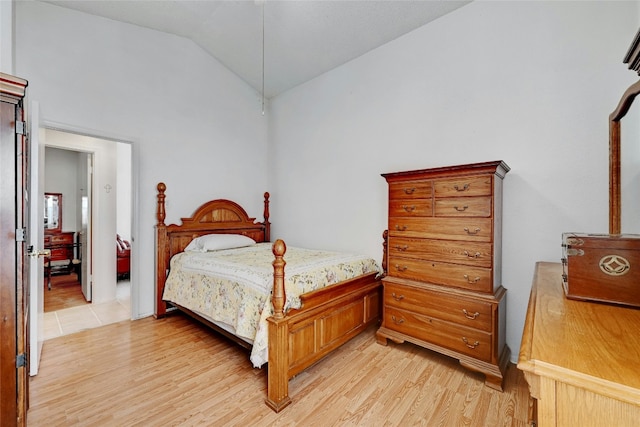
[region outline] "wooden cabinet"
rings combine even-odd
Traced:
[[[463,366],[486,375],[486,385],[500,390],[510,353],[505,341],[506,315],[506,291],[501,284],[501,235],[502,181],[509,168],[503,161],[384,174],[389,190],[388,242],[386,256],[387,275],[383,280],[383,315],[382,324],[377,333],[378,342],[386,345],[388,339],[398,343],[406,341],[434,350],[458,359]]]
[[[27,229],[29,213],[29,178],[30,156],[26,134],[25,114],[23,110],[23,104],[26,93],[27,81],[4,73],[0,73],[0,180],[2,184],[0,196],[0,311],[2,319],[0,325],[0,426],[25,426],[28,406],[28,377],[29,369],[27,364],[30,359],[28,342],[29,320],[29,272],[27,239],[19,237]]]
[[[518,368],[523,371],[534,400],[531,417],[540,427],[553,426],[637,426],[640,419],[640,336],[637,332],[640,324],[640,310],[607,304],[573,300],[565,298],[562,283],[562,267],[560,263],[539,262],[536,266],[519,355]]]

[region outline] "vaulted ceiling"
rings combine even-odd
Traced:
[[[259,92],[270,98],[351,60],[465,5],[471,1],[433,0],[410,1],[406,0],[343,0],[339,1],[311,0],[284,1],[280,0],[230,1],[198,0],[124,0],[52,0],[47,3],[188,38],[217,59]]]

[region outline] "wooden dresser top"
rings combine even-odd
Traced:
[[[562,267],[560,263],[538,262],[536,267],[517,366],[526,373],[554,379],[640,406],[640,310],[607,304],[570,300],[565,297],[562,285]]]

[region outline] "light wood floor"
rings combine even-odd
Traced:
[[[293,403],[277,415],[263,403],[266,393],[266,370],[252,368],[246,351],[200,325],[178,314],[161,320],[151,318],[122,322],[45,341],[39,375],[31,378],[28,426],[191,426],[195,425],[280,426],[520,426],[527,426],[528,389],[521,372],[513,365],[509,365],[503,393],[484,386],[482,376],[461,368],[456,361],[410,344],[381,346],[375,342],[375,329],[369,329],[317,364],[290,381],[290,393]]]
[[[55,275],[51,277],[51,290],[47,289],[46,278],[45,279],[44,302],[44,312],[51,312],[64,309],[88,304],[82,293],[81,285],[76,274],[72,273],[68,275]]]

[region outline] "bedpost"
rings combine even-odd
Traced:
[[[164,222],[166,217],[165,206],[165,196],[166,186],[163,182],[157,183],[157,213],[156,236],[156,293],[154,317],[159,318],[163,317],[166,313],[166,303],[162,300],[162,296],[166,278],[168,247],[166,227]]]
[[[274,279],[272,297],[272,304],[274,309],[274,313],[273,317],[276,319],[280,319],[284,318],[284,306],[286,298],[286,294],[284,284],[284,268],[286,264],[283,256],[286,251],[286,245],[280,238],[272,245],[272,251],[276,259],[272,262],[274,270]]]
[[[291,400],[288,394],[289,370],[289,352],[288,348],[289,340],[288,320],[284,316],[284,307],[286,296],[284,286],[284,268],[286,263],[283,258],[286,248],[285,242],[279,239],[271,246],[275,258],[273,262],[274,272],[274,281],[272,295],[272,303],[274,310],[274,315],[268,318],[268,365],[267,369],[268,385],[266,404],[276,412],[280,411],[290,404]]]
[[[264,241],[269,243],[270,239],[270,228],[269,215],[270,217],[269,208],[269,199],[270,195],[267,191],[264,194],[264,212],[263,214],[265,230],[264,235]]]
[[[157,226],[163,226],[165,225],[164,221],[166,217],[165,204],[165,200],[166,196],[165,194],[166,188],[166,184],[162,182],[157,184],[157,189],[158,193],[157,198]]]
[[[382,266],[383,273],[382,271],[383,276],[387,276],[387,268],[388,246],[388,230],[385,230],[382,235],[383,239],[383,248]]]

